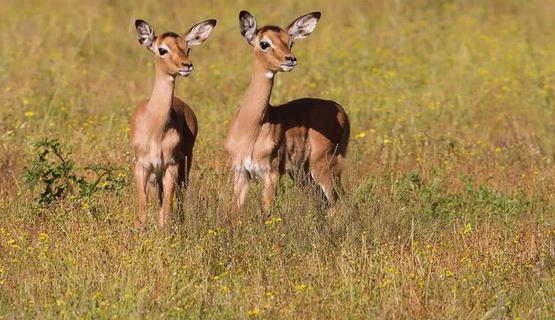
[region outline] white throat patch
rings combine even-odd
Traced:
[[[271,78],[272,80],[275,74],[273,71],[267,71],[265,74],[266,78],[271,80]]]

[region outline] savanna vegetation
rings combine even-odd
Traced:
[[[434,1],[336,0],[278,1],[80,1],[72,0],[28,1],[0,0],[0,318],[322,318],[549,319],[555,315],[555,2],[538,0]],[[272,100],[276,104],[304,96],[333,99],[344,105],[353,124],[344,183],[346,191],[333,216],[325,216],[311,189],[300,190],[287,178],[282,179],[274,210],[260,215],[260,187],[253,188],[240,224],[234,229],[226,225],[232,196],[229,166],[223,144],[228,124],[237,109],[249,80],[253,59],[251,50],[238,31],[238,12],[244,8],[253,13],[261,25],[270,23],[285,26],[293,19],[309,11],[322,10],[322,18],[311,37],[297,41],[294,51],[300,63],[292,73],[278,74]],[[158,31],[186,32],[192,24],[213,17],[219,22],[207,42],[193,49],[191,59],[196,69],[191,77],[177,80],[177,94],[190,104],[199,118],[199,133],[183,217],[165,232],[156,228],[156,208],[150,208],[150,221],[143,236],[132,228],[136,210],[129,128],[130,115],[137,100],[150,95],[154,78],[152,54],[138,44],[133,23],[138,17],[146,20]]]

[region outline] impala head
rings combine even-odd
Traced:
[[[264,26],[258,29],[256,20],[253,15],[246,11],[241,11],[239,15],[240,25],[240,32],[250,45],[254,47],[255,54],[255,58],[263,64],[267,69],[273,73],[280,71],[288,72],[294,69],[297,63],[296,57],[292,54],[291,50],[296,39],[304,38],[312,33],[317,23],[321,16],[321,12],[313,12],[302,16],[296,19],[285,29],[275,26]]]
[[[207,39],[210,33],[215,26],[217,21],[214,19],[210,19],[199,23],[195,25],[183,36],[172,32],[167,32],[160,35],[156,36],[153,28],[146,22],[142,20],[136,20],[135,25],[139,43],[140,43],[155,54],[155,65],[170,76],[187,76],[191,74],[193,70],[193,65],[189,60],[189,56],[191,52],[191,47],[195,45],[199,45]]]

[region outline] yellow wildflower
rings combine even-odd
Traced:
[[[304,284],[300,284],[296,285],[296,290],[298,291],[302,291],[306,289],[306,285]]]
[[[249,310],[247,314],[250,317],[256,317],[260,315],[261,314],[261,310],[259,308],[255,308],[250,310]]]
[[[28,118],[34,117],[37,114],[33,111],[26,111],[24,114],[25,117]]]

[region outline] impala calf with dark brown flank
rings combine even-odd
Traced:
[[[271,106],[269,102],[276,72],[291,72],[297,64],[297,58],[290,52],[295,40],[306,37],[312,33],[321,15],[318,11],[296,18],[286,29],[275,26],[265,26],[258,29],[256,19],[248,12],[242,11],[239,16],[241,33],[254,50],[254,66],[251,81],[246,91],[244,99],[229,129],[226,142],[226,149],[230,155],[234,174],[234,189],[235,199],[231,215],[232,224],[236,222],[238,214],[243,207],[250,181],[259,178],[264,184],[263,197],[265,210],[270,209],[280,175],[288,173],[298,182],[314,182],[321,188],[329,205],[333,206],[337,199],[341,176],[349,138],[349,119],[342,106],[333,101],[311,98],[298,99],[278,106]]]

